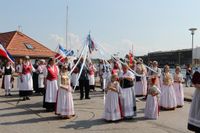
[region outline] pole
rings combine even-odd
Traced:
[[[192,63],[191,61],[193,67],[194,62],[193,58],[193,54],[194,50],[193,52],[194,48],[194,32],[190,33],[192,34]]]
[[[66,13],[66,51],[68,48],[68,4],[67,2]]]
[[[194,55],[193,57],[194,44],[194,32],[198,29],[196,28],[190,28],[189,30],[191,31],[192,39],[192,59],[191,63],[193,67],[194,61],[193,62]]]

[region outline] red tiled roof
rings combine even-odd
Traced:
[[[6,48],[15,34],[17,32],[15,31],[11,31],[13,32],[0,33],[0,44],[1,44]]]
[[[55,53],[48,48],[24,34],[18,31],[11,31],[13,32],[1,33],[0,34],[0,43],[9,51],[11,55],[15,57],[18,56],[24,56],[29,55],[31,57],[51,57],[55,55]],[[27,48],[26,44],[31,46],[33,48]]]

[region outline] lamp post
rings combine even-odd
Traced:
[[[194,44],[194,32],[198,29],[196,28],[190,28],[189,31],[191,31],[192,39],[192,62],[191,62],[193,66],[193,56]]]

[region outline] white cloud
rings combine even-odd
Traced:
[[[68,33],[68,45],[69,43],[68,48],[75,50],[79,50],[82,46],[83,45],[81,40],[79,36],[73,33]]]
[[[57,34],[52,34],[50,35],[51,41],[52,39],[54,43],[59,44],[64,44],[64,38],[61,36]]]

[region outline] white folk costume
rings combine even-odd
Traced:
[[[200,130],[200,89],[196,89],[193,95],[192,103],[191,104],[189,116],[188,127],[189,130],[196,131],[196,133],[198,133]]]
[[[138,96],[145,96],[147,93],[147,81],[146,77],[147,71],[144,65],[140,64],[137,64],[136,68],[136,72],[141,75],[142,75],[142,77],[136,76],[135,91],[135,95]]]
[[[5,94],[6,96],[11,95],[10,93],[12,86],[12,79],[11,81],[12,77],[12,73],[14,72],[14,68],[11,66],[7,66],[3,67],[4,80],[4,84]]]
[[[107,92],[105,99],[104,111],[103,118],[108,121],[113,121],[120,120],[122,118],[122,114],[121,105],[119,97],[120,89],[119,83],[116,81],[114,82],[109,83],[109,84],[105,91]]]
[[[136,109],[136,105],[134,105],[134,101],[135,97],[133,92],[133,82],[134,76],[132,72],[128,70],[127,71],[126,73],[122,73],[120,76],[121,80],[120,82],[121,90],[121,96],[122,94],[121,100],[122,106],[123,116],[127,118],[131,118],[136,115],[136,112],[134,110]],[[127,80],[125,77],[128,77],[132,79],[132,81]]]
[[[150,83],[149,83],[149,89],[151,85],[151,79],[152,77],[156,77],[156,85],[159,89],[161,89],[161,80],[160,77],[161,77],[161,69],[157,67],[152,67],[152,68],[154,71],[151,71],[150,69],[148,73],[149,76],[150,78],[149,78],[149,81]],[[155,71],[155,72],[154,71]]]
[[[16,73],[18,74],[17,81],[17,89],[19,89],[21,80],[20,77],[21,73],[20,75],[21,64],[18,64],[16,67]]]
[[[96,91],[95,90],[95,75],[96,69],[93,64],[90,64],[89,67],[89,76],[88,74],[89,82],[90,90]]]
[[[90,65],[89,68],[89,85],[95,85],[95,75],[96,67],[95,69],[94,65]]]
[[[44,82],[45,78],[45,75],[44,74],[46,69],[46,65],[39,65],[37,69],[38,73],[38,88],[39,90],[38,91],[42,93],[44,93],[45,89],[44,91],[45,86]]]
[[[79,86],[79,81],[77,80],[79,73],[78,67],[76,67],[72,73],[71,76],[71,81],[72,87],[75,87],[76,85]]]
[[[60,75],[60,86],[58,90],[56,105],[56,113],[57,115],[66,116],[70,116],[68,117],[75,115],[73,99],[72,92],[72,88],[70,84],[70,79],[68,77],[67,72],[61,72]]]
[[[173,79],[171,74],[169,73],[164,73],[161,77],[161,90],[160,103],[160,107],[166,110],[168,110],[175,109],[177,105],[175,92],[172,83],[173,85]]]
[[[19,95],[22,97],[24,97],[32,95],[33,89],[33,83],[32,74],[31,76],[32,71],[36,71],[35,70],[31,63],[29,62],[25,62],[27,63],[23,63],[20,68],[20,71],[19,71],[21,74],[20,79],[21,81],[19,87]]]
[[[184,105],[184,93],[183,86],[182,81],[183,83],[183,77],[181,73],[177,74],[175,74],[174,77],[174,82],[173,86],[175,91],[176,96],[177,106],[180,107]]]
[[[155,85],[154,85],[150,88],[149,88],[147,97],[145,109],[144,114],[145,112],[145,118],[152,119],[157,119],[159,114],[159,96],[157,96],[161,93],[160,92],[159,88]]]
[[[57,93],[58,89],[58,78],[59,70],[57,66],[55,65],[52,66],[48,65],[45,73],[46,79],[46,87],[45,98],[45,102],[44,107],[49,111],[53,111],[55,110],[56,100]]]
[[[105,64],[103,70],[103,76],[102,74],[103,82],[103,89],[105,90],[107,88],[108,84],[111,80],[111,75],[110,68],[108,64]]]

